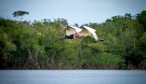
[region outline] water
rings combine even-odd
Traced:
[[[138,70],[103,70],[0,70],[0,84],[146,84],[146,71]]]

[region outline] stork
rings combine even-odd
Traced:
[[[91,37],[95,39],[95,41],[98,41],[99,40],[97,34],[96,35],[96,30],[92,28],[87,26],[83,26],[83,28],[82,29],[74,26],[67,26],[66,30],[66,34],[64,38],[61,39],[75,39],[76,37],[83,38],[87,37]]]

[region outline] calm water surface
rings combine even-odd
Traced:
[[[146,84],[146,71],[142,70],[107,70],[0,70],[0,84]]]

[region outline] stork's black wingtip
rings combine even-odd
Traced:
[[[104,39],[100,39],[99,41],[104,41]]]
[[[100,41],[104,41],[104,39],[100,39],[96,40],[96,42]]]

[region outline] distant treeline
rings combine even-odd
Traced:
[[[56,19],[52,21],[48,19],[44,19],[43,21],[35,21],[32,23],[25,21],[16,21],[8,19],[0,18],[0,69],[146,69],[146,11],[142,11],[142,12],[134,16],[128,13],[122,16],[115,16],[110,19],[108,19],[103,23],[92,23],[84,24],[81,26],[86,25],[96,29],[96,32],[99,37],[104,39],[104,41],[100,41],[96,42],[91,38],[86,38],[82,39],[78,38],[73,40],[57,40],[61,38],[65,35],[65,28],[68,24],[67,20],[63,19]],[[79,24],[74,24],[77,26]]]

